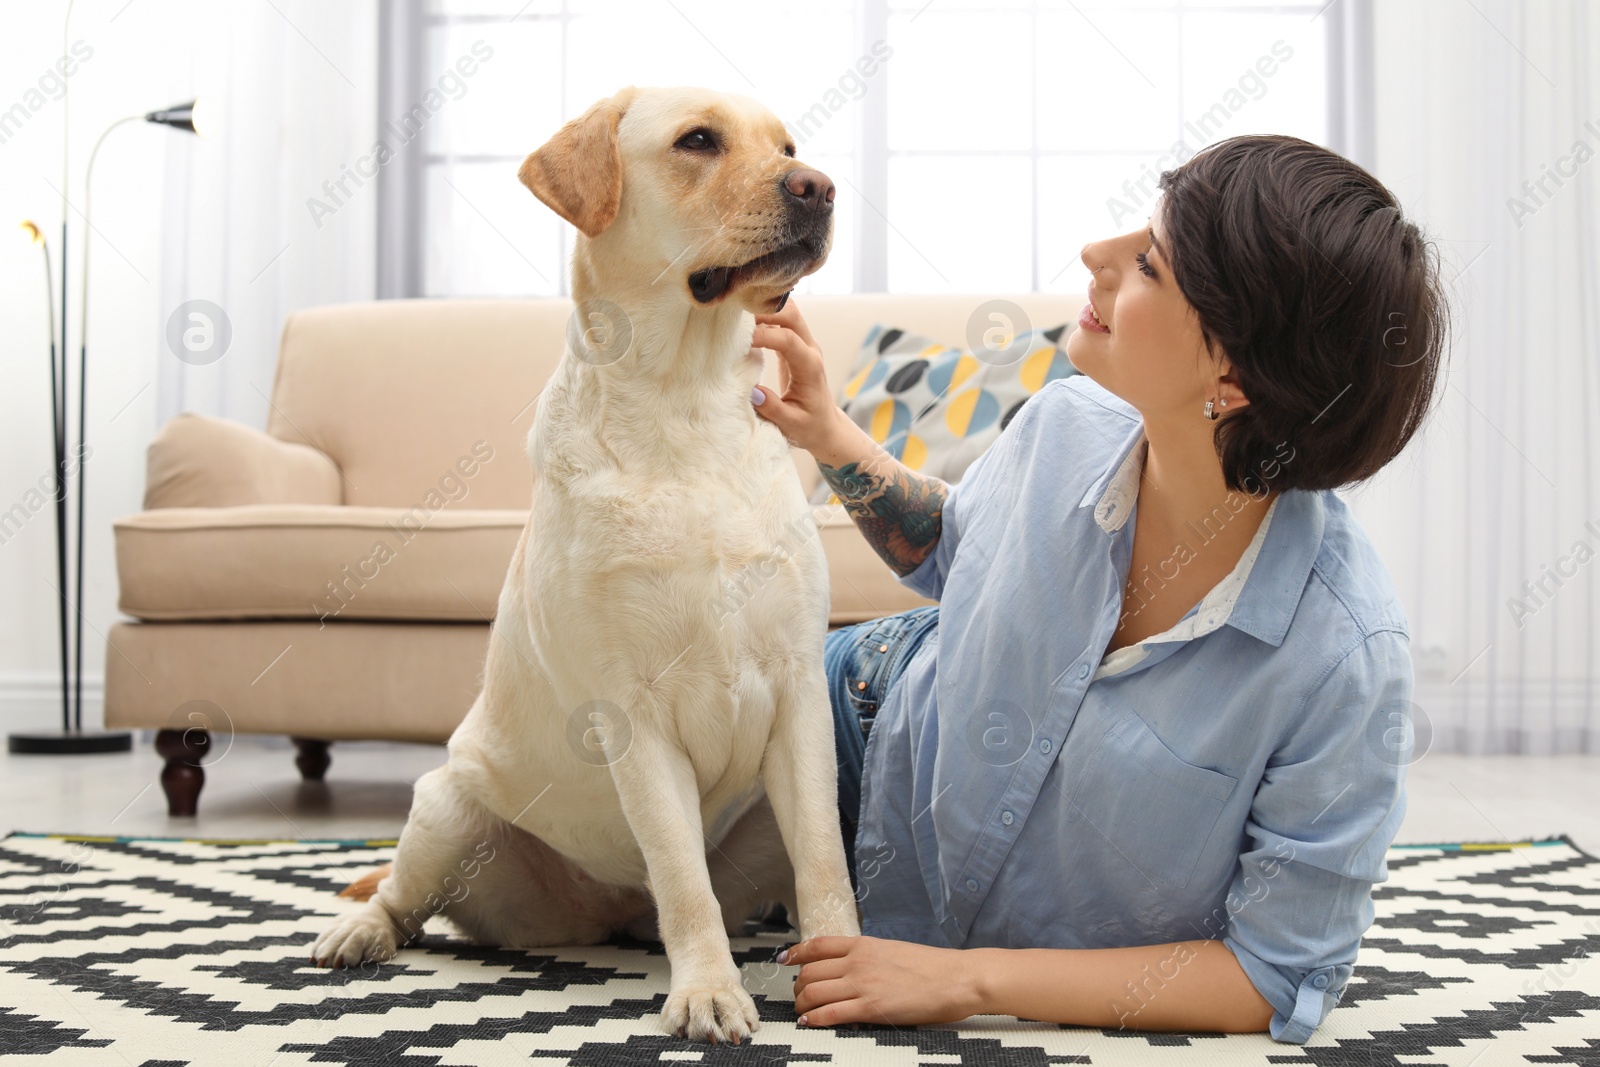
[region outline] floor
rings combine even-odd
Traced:
[[[409,806],[411,782],[446,758],[443,746],[364,742],[335,743],[326,783],[303,783],[295,770],[293,750],[286,739],[239,737],[206,761],[207,779],[196,818],[169,819],[158,780],[162,763],[146,739],[136,738],[132,753],[73,757],[5,756],[0,781],[0,830],[65,833],[224,838],[393,838],[399,834]],[[1407,816],[1397,839],[1399,843],[1506,840],[1568,835],[1584,850],[1600,855],[1600,756],[1532,757],[1485,757],[1429,753],[1409,769]]]

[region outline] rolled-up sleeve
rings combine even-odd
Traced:
[[[987,503],[1006,482],[1012,455],[1020,448],[1022,440],[1034,436],[1036,420],[1045,416],[1044,410],[1068,378],[1052,379],[1017,412],[991,445],[968,465],[959,481],[952,484],[941,513],[941,532],[932,552],[911,572],[897,576],[901,583],[924,597],[938,601],[964,532],[965,519]]]
[[[1404,817],[1404,771],[1412,756],[1412,667],[1406,635],[1395,630],[1375,631],[1341,658],[1306,699],[1296,730],[1266,768],[1246,820],[1244,848],[1227,900],[1227,931],[1223,938],[1260,994],[1274,1007],[1269,1034],[1278,1041],[1304,1043],[1338,1001],[1353,971],[1359,943],[1375,916],[1371,887],[1387,878],[1385,855]]]

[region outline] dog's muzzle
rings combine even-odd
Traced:
[[[699,303],[706,304],[718,299],[741,281],[795,277],[820,260],[827,246],[836,189],[831,180],[819,171],[797,167],[783,176],[779,183],[785,206],[785,239],[775,247],[742,265],[705,268],[689,275],[688,284],[692,297]],[[780,310],[787,298],[786,292],[777,305]]]

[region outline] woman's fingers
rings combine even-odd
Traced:
[[[797,303],[791,298],[778,313],[757,315],[756,320],[758,324],[775,324],[792,330],[808,345],[814,348],[816,344],[808,325],[800,313]]]
[[[822,936],[801,941],[781,953],[780,962],[786,965],[802,965],[824,959],[838,958],[846,955],[859,938],[843,936]]]
[[[795,978],[795,991],[797,995],[809,985],[817,982],[836,979],[844,975],[848,969],[849,963],[845,957],[837,957],[810,962],[801,966]]]
[[[775,361],[779,380],[775,390],[781,395],[789,391],[791,380],[787,360],[780,358]],[[764,351],[763,347],[752,340],[750,354],[755,355]]]
[[[764,398],[756,407],[758,414],[778,426],[792,442],[797,441],[805,448],[805,429],[802,420],[814,419],[818,413],[814,409],[822,398],[832,403],[822,375],[820,355],[804,343],[795,332],[785,327],[766,324],[757,326],[751,344],[774,351],[778,357],[780,387],[758,385],[752,395],[753,404],[758,395]]]
[[[857,986],[846,977],[840,977],[823,981],[813,982],[797,993],[794,1002],[794,1009],[798,1015],[811,1015],[820,1008],[828,1005],[855,1000],[866,1000]],[[883,1021],[881,1014],[878,1021]]]
[[[885,1021],[883,1013],[873,1009],[847,975],[850,967],[849,953],[862,939],[857,937],[825,936],[799,942],[784,953],[783,960],[788,965],[801,964],[795,980],[795,1009],[803,1025],[824,1026],[863,1021]]]
[[[841,430],[839,420],[842,413],[827,382],[823,358],[820,351],[789,326],[769,321],[758,321],[752,336],[751,346],[774,351],[779,359],[782,390],[758,385],[752,390],[751,401],[759,417],[776,425],[790,445],[813,453],[831,448]],[[761,316],[768,320],[777,316]]]
[[[781,357],[774,361],[776,365],[778,379],[777,390],[780,395],[785,395],[791,390],[792,378],[788,361]]]
[[[827,1027],[865,1022],[872,1023],[884,1023],[883,1014],[873,1009],[870,1003],[863,999],[850,999],[817,1006],[799,1013],[798,1025],[809,1027]]]
[[[821,353],[805,342],[794,330],[780,324],[758,323],[754,331],[751,342],[753,346],[772,350],[779,356],[780,364],[791,376],[791,381],[798,380],[809,385],[825,376]],[[783,391],[787,396],[788,390],[787,386]]]

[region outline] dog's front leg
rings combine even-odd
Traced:
[[[409,817],[400,835],[392,872],[379,882],[374,897],[358,909],[345,913],[311,945],[311,959],[319,966],[355,967],[392,958],[398,947],[420,938],[425,922],[465,896],[468,888],[460,872],[493,858],[492,847],[485,855],[468,835],[473,831],[475,809],[461,791],[452,763],[425,773],[416,783]]]
[[[694,769],[687,755],[673,742],[637,725],[628,751],[610,765],[625,815],[643,854],[658,913],[658,927],[671,964],[671,988],[661,1019],[664,1030],[691,1038],[738,1043],[759,1027],[758,1013],[734,963],[722,915],[708,872],[699,793]]]
[[[861,932],[845,857],[837,804],[837,759],[834,748],[832,718],[824,671],[818,669],[792,671],[777,693],[777,714],[763,759],[762,778],[794,870],[798,923],[801,939],[830,935],[855,936]]]

